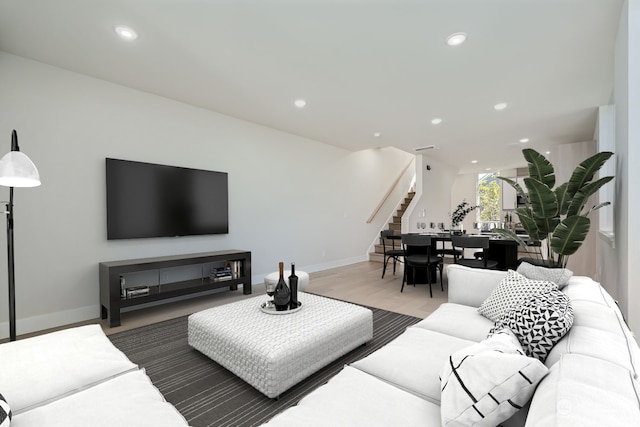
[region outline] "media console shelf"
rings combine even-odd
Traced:
[[[238,284],[242,284],[244,294],[251,294],[251,252],[235,250],[221,251],[183,255],[105,262],[99,263],[99,271],[101,318],[108,319],[110,327],[120,326],[120,312],[122,308],[135,306],[151,302],[227,287],[231,290],[237,290]]]

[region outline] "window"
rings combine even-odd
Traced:
[[[482,207],[479,211],[478,218],[479,221],[501,221],[501,196],[500,192],[501,186],[497,177],[499,173],[483,173],[478,175],[477,196],[477,204]]]

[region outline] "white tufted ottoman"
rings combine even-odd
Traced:
[[[188,319],[188,344],[223,366],[270,398],[276,398],[283,392],[334,360],[372,339],[373,335],[373,318],[371,310],[353,304],[305,293],[299,293],[302,309],[294,313],[283,315],[266,314],[261,311],[260,304],[267,300],[266,296],[259,296],[194,313]]]
[[[298,291],[304,291],[309,283],[309,274],[303,271],[296,270],[296,274],[298,277]],[[277,284],[279,277],[279,272],[273,272],[264,277],[264,283],[266,286],[267,282],[272,282],[273,284]],[[289,280],[288,278],[291,273],[290,270],[284,270],[284,278],[287,285],[289,286]]]

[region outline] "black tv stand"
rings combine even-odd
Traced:
[[[101,318],[108,319],[110,327],[120,326],[120,309],[127,307],[132,307],[151,302],[228,287],[231,290],[237,290],[240,283],[243,288],[243,293],[247,295],[252,293],[251,280],[251,252],[235,250],[221,251],[183,255],[105,262],[99,263],[99,271]]]

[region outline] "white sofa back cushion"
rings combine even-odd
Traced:
[[[565,354],[550,370],[549,375],[541,381],[532,400],[525,427],[567,427],[571,426],[592,427],[614,426],[619,427],[636,427],[640,425],[640,385],[628,370],[617,365],[600,359],[578,354]]]
[[[461,304],[474,307],[478,307],[488,298],[492,291],[501,281],[506,276],[507,272],[503,271],[471,268],[455,264],[451,264],[447,266],[448,288],[448,302],[453,303]]]

